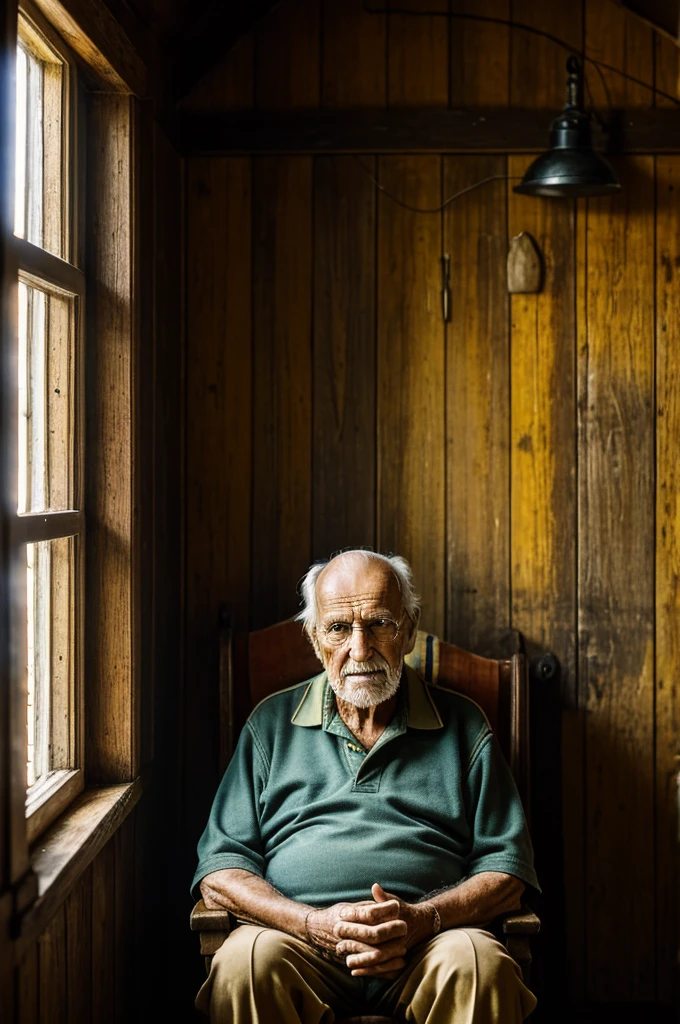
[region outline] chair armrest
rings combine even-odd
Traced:
[[[502,920],[502,930],[505,935],[532,935],[537,934],[540,930],[540,919],[527,905],[523,904],[519,910],[511,912],[504,916]]]
[[[234,917],[228,910],[208,910],[202,898],[193,907],[190,917],[190,929],[194,931],[205,932],[203,931],[214,932],[216,931],[229,933],[234,926]]]
[[[202,898],[195,905],[190,916],[190,929],[199,932],[201,954],[206,958],[206,967],[210,959],[222,945],[235,925],[235,918],[226,910],[208,910]]]

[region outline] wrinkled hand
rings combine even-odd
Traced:
[[[374,900],[353,904],[337,904],[325,910],[313,911],[308,918],[308,930],[313,941],[341,957],[354,976],[396,977],[405,965],[405,955],[411,947],[429,936],[432,918],[431,910],[425,905],[410,904],[387,892],[377,883],[371,888]]]

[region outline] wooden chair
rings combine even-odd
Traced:
[[[406,660],[426,681],[449,687],[472,698],[486,713],[514,776],[528,819],[530,810],[529,794],[528,676],[526,658],[522,652],[503,660],[483,658],[440,640],[431,634],[419,631],[415,648]],[[312,677],[320,671],[319,663],[298,622],[291,619],[234,640],[228,613],[220,610],[220,749],[222,768],[226,767],[234,748],[237,695],[234,688],[237,679],[241,694],[247,682],[250,708],[272,693]],[[529,939],[540,930],[539,918],[524,905],[521,910],[504,916],[498,923],[497,931],[528,982],[531,962]],[[192,910],[190,928],[200,933],[200,948],[209,971],[212,958],[236,923],[227,911],[207,910],[201,899]],[[389,1024],[391,1018],[365,1016],[347,1019],[338,1024]]]

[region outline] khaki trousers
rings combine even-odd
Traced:
[[[417,1024],[520,1024],[536,1006],[536,998],[523,983],[520,968],[491,933],[477,928],[450,929],[412,950],[405,967],[397,979],[353,977],[347,967],[322,959],[309,944],[271,928],[243,925],[234,930],[214,957],[210,974],[196,997],[196,1007],[210,1016],[211,1024],[332,1024],[337,1019],[362,1013],[390,1016]]]

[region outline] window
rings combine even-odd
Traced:
[[[83,317],[86,284],[76,243],[76,213],[78,202],[76,155],[76,79],[74,63],[63,43],[31,9],[19,12],[16,75],[15,241],[18,256],[17,325],[16,522],[12,525],[23,555],[15,587],[20,593],[14,631],[25,654],[27,827],[29,841],[47,826],[83,786],[83,657],[85,518],[83,507],[84,486]]]

